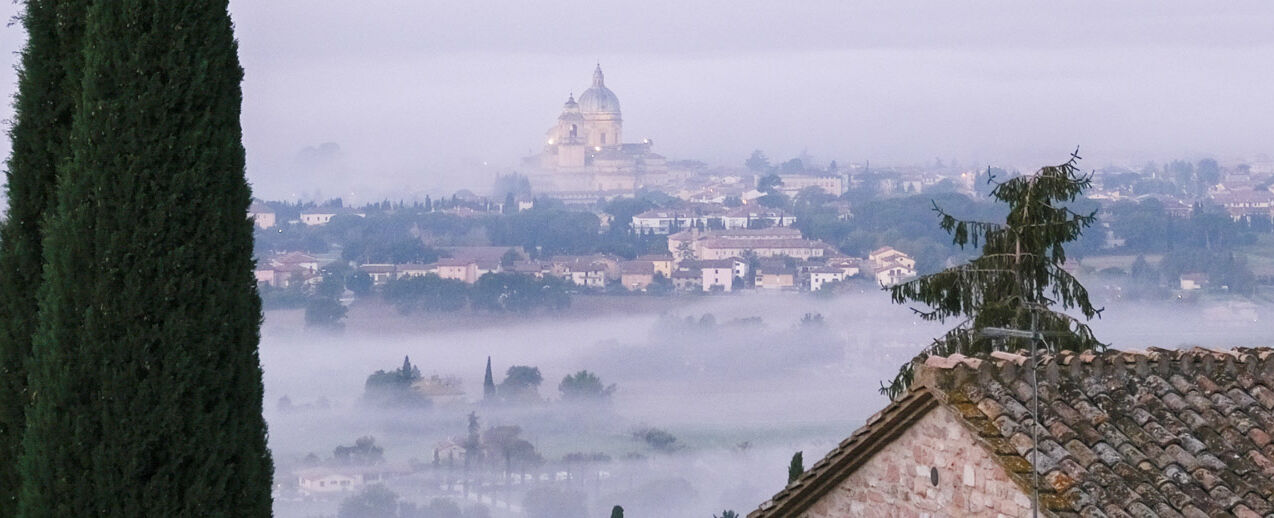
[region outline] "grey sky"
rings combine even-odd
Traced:
[[[816,158],[887,163],[958,159],[963,163],[1032,166],[1061,159],[1074,145],[1082,146],[1088,165],[1211,155],[1231,162],[1274,151],[1274,3],[1147,3],[893,2],[858,5],[845,1],[779,2],[566,2],[553,5],[520,1],[484,2],[233,0],[232,5],[246,71],[244,121],[250,178],[265,197],[344,195],[358,199],[489,186],[493,173],[517,167],[519,157],[537,149],[567,94],[587,88],[593,63],[599,60],[623,106],[626,139],[653,138],[658,151],[672,158],[697,158],[713,163],[738,163],[755,147],[783,159],[807,149]],[[340,155],[298,162],[302,148],[337,142]],[[4,48],[17,52],[23,38],[17,24],[0,32]],[[1,93],[11,97],[15,77],[7,66]]]

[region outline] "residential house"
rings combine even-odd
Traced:
[[[410,470],[404,467],[380,464],[369,466],[324,466],[299,469],[294,474],[298,481],[299,488],[303,494],[327,494],[358,491],[367,485],[381,483],[386,480],[408,474]]]
[[[290,252],[273,256],[254,269],[254,275],[259,285],[267,285],[275,287],[285,288],[299,282],[315,282],[318,278],[318,260],[312,256],[298,252]]]
[[[459,280],[468,284],[474,284],[479,277],[477,260],[463,258],[452,258],[441,258],[434,266],[439,277],[447,279]]]
[[[1207,285],[1209,278],[1206,273],[1191,272],[1193,273],[1184,273],[1180,275],[1179,280],[1180,289],[1184,291],[1190,291],[1199,290],[1203,288]]]
[[[435,406],[442,405],[459,404],[465,402],[465,392],[462,387],[462,382],[458,377],[450,376],[443,377],[435,374],[426,379],[417,380],[412,386],[415,391],[429,398]]]
[[[746,271],[746,263],[736,258],[728,258],[728,259],[684,261],[679,265],[679,269],[700,272],[700,285],[703,291],[720,291],[729,292],[733,291],[733,284],[737,269],[741,265]]]
[[[395,265],[389,264],[364,264],[359,266],[359,270],[369,275],[376,286],[381,286],[386,284],[390,281],[395,279],[396,275],[396,270]]]
[[[1213,201],[1225,208],[1231,217],[1235,221],[1249,217],[1259,217],[1268,218],[1274,215],[1274,193],[1266,189],[1243,189],[1218,193],[1213,196]]]
[[[437,274],[436,265],[413,263],[395,265],[394,275],[396,279],[400,279],[408,277],[423,277],[429,274]]]
[[[578,286],[593,288],[605,288],[607,277],[607,269],[605,265],[594,263],[571,263],[566,265],[563,273],[563,277],[570,282]]]
[[[795,216],[781,209],[764,207],[754,204],[750,204],[728,209],[720,218],[720,227],[727,230],[744,229],[750,229],[756,226],[771,227],[789,227],[797,222]]]
[[[527,255],[521,247],[500,246],[468,246],[464,247],[441,247],[440,249],[449,257],[453,259],[478,261],[482,261],[487,263],[496,262],[500,262],[511,251],[517,256],[514,260],[523,260],[527,259]]]
[[[301,211],[300,215],[300,219],[302,223],[308,226],[320,226],[329,223],[335,216],[345,215],[361,217],[366,217],[365,212],[342,208],[325,207],[323,208],[314,208]]]
[[[662,255],[645,255],[637,257],[634,261],[647,261],[651,263],[654,269],[655,273],[660,273],[666,278],[670,278],[674,268],[675,260],[671,254],[666,254]]]
[[[776,187],[778,191],[790,197],[794,197],[801,191],[810,187],[815,187],[830,195],[838,197],[846,192],[847,188],[844,177],[836,174],[807,174],[780,174],[781,184]]]
[[[883,286],[893,286],[917,277],[918,273],[915,269],[915,260],[906,254],[891,247],[886,246],[877,249],[869,254],[868,260],[877,283]]]
[[[656,271],[654,264],[650,261],[635,260],[631,261],[626,261],[621,263],[621,284],[627,289],[633,291],[645,291],[648,286],[653,282]]]
[[[248,214],[258,228],[265,229],[272,228],[276,223],[276,213],[270,206],[258,200],[254,199],[250,205]]]
[[[678,291],[702,291],[702,274],[697,270],[688,269],[682,270],[680,269],[673,272],[671,278],[674,288]]]
[[[906,266],[914,268],[916,262],[910,256],[889,246],[884,246],[871,252],[868,257],[868,262],[878,265],[897,262]]]
[[[893,262],[878,266],[875,272],[875,278],[877,283],[887,287],[897,285],[915,278],[917,274],[916,270],[900,262]]]
[[[774,290],[793,290],[797,289],[797,272],[796,268],[780,265],[766,264],[759,267],[756,279],[756,287],[761,289]]]
[[[917,367],[911,389],[868,419],[865,424],[751,514],[749,518],[831,518],[869,516],[1031,516],[1035,507],[1040,516],[1257,517],[1274,515],[1274,456],[1269,430],[1274,424],[1274,348],[1220,350],[1191,349],[1044,354],[1035,361],[1021,354],[995,353],[984,359],[933,356]]]
[[[259,266],[254,269],[254,276],[258,285],[262,286],[266,285],[271,286],[275,286],[276,284],[275,278],[276,272],[273,267],[267,266]]]
[[[825,261],[828,267],[836,268],[842,271],[846,278],[857,276],[860,272],[862,265],[861,259],[849,257],[830,257]]]
[[[809,285],[811,291],[819,291],[826,285],[832,283],[838,283],[844,281],[846,276],[843,269],[830,266],[823,266],[821,267],[815,267],[808,269]]]
[[[508,271],[517,274],[532,276],[538,278],[542,278],[546,275],[553,275],[552,262],[528,260],[526,261],[515,261],[512,266]]]
[[[433,454],[435,463],[442,467],[463,467],[467,450],[463,445],[463,439],[457,438],[442,441],[436,444]]]
[[[619,259],[615,257],[599,254],[580,256],[555,256],[551,258],[554,274],[568,280],[578,276],[571,272],[595,272],[590,275],[597,276],[596,272],[600,268],[601,286],[604,286],[606,281],[620,279]],[[585,285],[578,282],[576,284]]]
[[[820,241],[802,239],[800,231],[795,228],[737,229],[700,232],[696,230],[685,231],[669,236],[667,245],[678,261],[691,259],[706,260],[725,259],[735,257],[746,257],[750,254],[760,258],[777,257],[790,257],[798,259],[822,258],[832,247]]]

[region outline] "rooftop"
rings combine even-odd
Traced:
[[[1274,511],[1274,393],[1274,348],[1242,348],[1225,351],[1190,349],[1047,354],[1039,361],[1039,397],[1043,426],[1036,427],[1030,411],[1033,393],[1024,354],[995,353],[989,358],[931,357],[918,369],[912,390],[874,416],[794,482],[750,514],[750,518],[795,516],[828,492],[910,424],[938,405],[949,408],[1026,494],[1031,494],[1034,471],[1039,473],[1041,510],[1045,516],[1270,516]],[[1030,437],[1032,427],[1038,432],[1038,449]]]

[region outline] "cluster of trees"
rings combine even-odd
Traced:
[[[252,223],[244,217],[252,198],[245,177],[240,115],[242,70],[226,2],[70,1],[26,1],[19,20],[29,35],[22,51],[7,177],[8,209],[0,237],[0,516],[270,516],[273,469],[262,416],[262,382],[258,355],[260,307],[252,274]]]
[[[670,453],[678,450],[682,448],[675,436],[665,430],[651,427],[643,427],[632,432],[632,438],[642,442],[659,452]]]
[[[1153,194],[1180,195],[1195,197],[1206,195],[1209,189],[1221,181],[1221,170],[1216,160],[1208,158],[1193,162],[1182,160],[1173,160],[1161,168],[1153,162],[1147,164],[1139,171],[1126,170],[1120,171],[1108,171],[1100,177],[1103,188],[1110,190],[1123,190],[1135,195]]]
[[[403,363],[400,368],[388,371],[379,370],[369,376],[365,383],[363,401],[372,406],[382,408],[402,408],[417,409],[430,407],[433,402],[426,396],[412,386],[421,380],[422,376],[418,367],[410,363],[409,357],[405,357]]]
[[[491,403],[526,404],[542,402],[538,389],[544,380],[538,367],[518,365],[509,367],[503,380],[497,385],[493,379],[490,359],[488,358],[484,380],[484,402]],[[607,403],[617,388],[616,384],[605,385],[596,374],[585,369],[564,377],[558,385],[561,401],[573,403]]]
[[[666,251],[666,237],[632,232],[630,224],[632,213],[624,212],[641,206],[631,204],[634,200],[612,202],[614,213],[628,214],[627,219],[611,226],[607,232],[601,232],[601,220],[594,213],[569,210],[548,200],[541,200],[530,210],[468,217],[427,210],[424,206],[384,203],[365,206],[361,210],[366,216],[338,215],[325,225],[309,226],[286,219],[283,212],[284,203],[268,202],[276,211],[277,226],[256,231],[255,252],[262,257],[274,251],[304,251],[310,253],[324,253],[335,248],[340,248],[343,260],[364,263],[430,263],[446,255],[436,247],[451,246],[523,246],[533,258],[577,254],[607,253],[629,258],[639,255]],[[657,196],[651,195],[638,203],[650,203]]]

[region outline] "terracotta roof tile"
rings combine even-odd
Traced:
[[[980,437],[981,443],[1029,495],[1034,471],[1041,475],[1041,503],[1048,516],[1269,516],[1274,510],[1274,351],[1268,348],[1219,351],[1197,348],[1180,351],[1153,348],[1142,351],[1083,352],[1043,356],[1039,364],[1040,424],[1036,425],[1031,411],[1033,391],[1030,381],[1029,357],[1021,353],[996,353],[984,360],[957,355],[929,358],[917,370],[914,390],[878,413],[797,481],[748,516],[752,518],[793,516],[815,501],[911,423],[938,404],[946,407]],[[1031,437],[1032,428],[1039,432],[1038,447]]]

